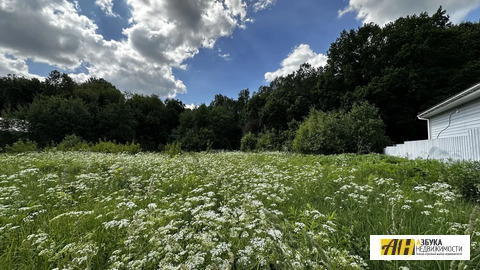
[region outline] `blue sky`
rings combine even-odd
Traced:
[[[189,67],[188,69],[175,71],[178,76],[187,85],[188,93],[182,97],[178,96],[187,103],[210,102],[216,93],[220,93],[235,98],[240,90],[249,88],[251,92],[256,91],[262,85],[268,84],[264,76],[266,72],[274,71],[280,68],[281,61],[285,58],[300,44],[308,44],[314,52],[325,54],[331,44],[343,29],[355,28],[361,25],[352,13],[339,19],[337,11],[342,8],[342,2],[326,3],[330,6],[325,6],[326,1],[296,0],[294,5],[286,1],[278,1],[268,9],[254,15],[255,22],[247,25],[247,29],[236,29],[231,37],[222,38],[217,41],[216,50],[203,50],[195,57],[186,61]],[[226,60],[218,56],[218,49],[222,50],[219,54],[230,54]],[[197,98],[197,93],[201,93],[201,97]]]
[[[253,93],[262,85],[266,85],[276,76],[284,75],[296,70],[301,63],[308,62],[315,66],[325,65],[327,50],[343,29],[356,28],[367,22],[374,22],[380,25],[390,22],[401,16],[428,11],[431,15],[441,5],[447,10],[453,22],[478,21],[480,17],[480,0],[444,0],[437,1],[423,0],[346,0],[342,1],[320,0],[153,0],[146,1],[130,0],[1,0],[0,5],[0,76],[15,74],[22,76],[43,78],[54,68],[66,72],[80,83],[91,76],[102,77],[110,81],[121,90],[145,94],[156,94],[162,97],[176,97],[188,105],[208,103],[219,93],[235,98],[240,90],[247,88]]]

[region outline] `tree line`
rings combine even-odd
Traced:
[[[92,78],[83,83],[77,84],[66,74],[53,70],[43,83],[36,79],[28,79],[11,75],[0,79],[0,85],[2,100],[0,104],[4,118],[17,120],[13,123],[4,120],[3,144],[7,144],[23,136],[34,141],[41,147],[61,142],[68,135],[75,135],[91,142],[100,140],[115,141],[119,143],[125,143],[134,141],[140,143],[145,150],[155,150],[158,146],[166,143],[172,131],[178,126],[180,115],[185,109],[183,104],[179,100],[169,99],[162,101],[157,95],[147,96],[135,94],[123,93],[109,82],[103,79]],[[28,133],[6,131],[9,125],[17,123],[18,119],[25,120],[24,123],[28,123]]]
[[[431,16],[426,13],[404,17],[382,27],[372,23],[348,31],[344,30],[329,48],[327,65],[318,69],[305,64],[292,74],[278,78],[252,93],[248,89],[240,90],[237,99],[218,94],[210,104],[203,104],[194,109],[188,109],[178,100],[121,92],[107,80],[94,78],[82,83],[76,83],[66,74],[54,71],[43,81],[10,75],[0,79],[0,109],[5,119],[21,119],[28,124],[28,134],[3,130],[1,144],[6,145],[24,135],[42,146],[62,141],[65,136],[74,134],[88,141],[110,140],[122,143],[135,141],[148,151],[160,150],[168,143],[179,142],[184,150],[195,151],[210,149],[224,149],[295,150],[302,149],[300,138],[316,141],[325,139],[328,134],[330,140],[343,140],[334,151],[316,147],[316,153],[378,151],[388,143],[427,138],[426,123],[417,119],[416,114],[480,81],[480,22],[464,22],[457,25],[451,23],[445,10],[440,8]],[[355,117],[360,117],[365,125],[371,124],[370,137],[365,139],[347,128]],[[311,139],[308,129],[324,136]],[[342,128],[332,123],[344,123]],[[380,130],[384,132],[388,139],[381,134]],[[378,141],[366,143],[369,139]],[[3,121],[4,127],[9,121]]]

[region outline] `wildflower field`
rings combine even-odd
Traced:
[[[80,152],[42,152],[0,156],[0,269],[480,269],[480,227],[474,202],[468,199],[469,189],[454,183],[479,174],[469,165],[417,160],[413,161],[378,155],[309,156],[283,153],[193,153],[172,157],[163,154],[141,153],[135,155]],[[369,261],[369,238],[370,234],[471,234],[471,260],[462,262],[440,261]]]

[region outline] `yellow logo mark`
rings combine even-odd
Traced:
[[[413,239],[381,239],[381,255],[414,255],[415,253],[415,240]]]

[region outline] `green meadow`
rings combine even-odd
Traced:
[[[0,154],[0,269],[331,269],[480,269],[480,215],[477,204],[480,172],[478,163],[459,163],[417,160],[412,161],[379,155],[351,155],[319,156],[284,153],[242,153],[238,152],[188,153],[175,156],[149,153],[127,154],[108,154],[85,152],[45,152],[37,153]],[[373,234],[416,235],[471,234],[471,261],[369,261],[369,237]]]

